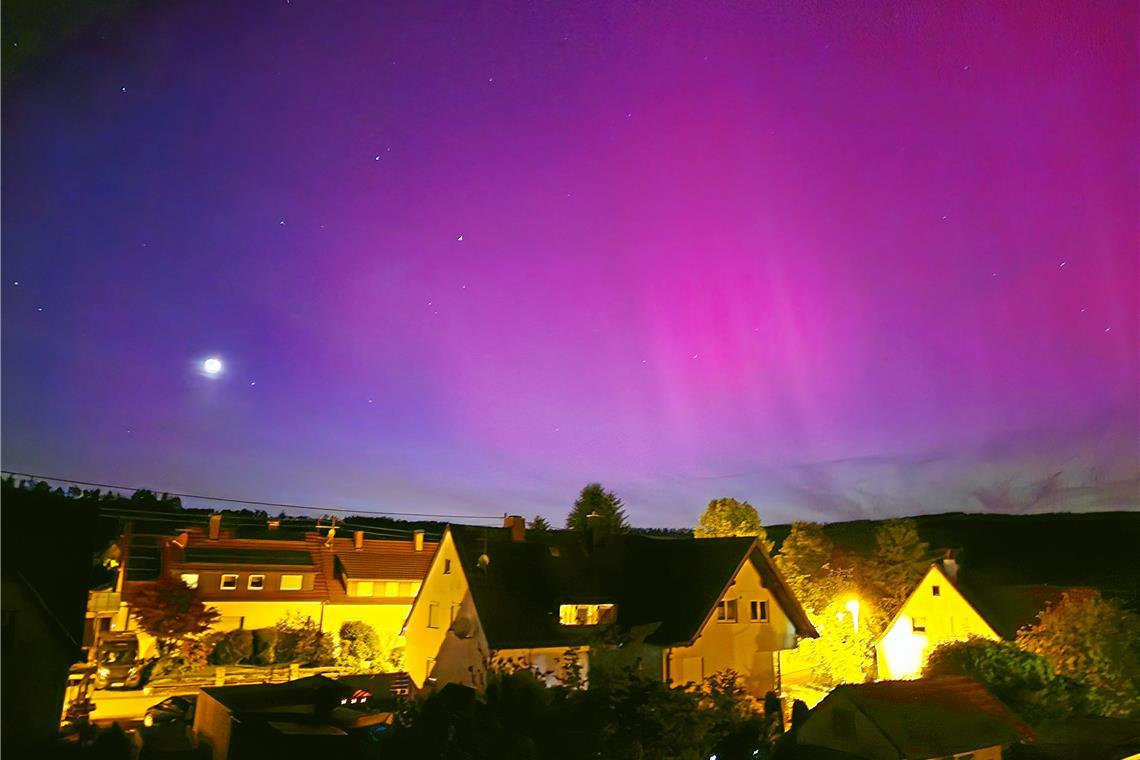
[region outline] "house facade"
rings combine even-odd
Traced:
[[[337,535],[336,529],[291,529],[271,520],[268,527],[252,529],[247,525],[226,526],[220,515],[211,516],[208,525],[187,527],[170,534],[154,536],[144,546],[157,548],[157,561],[146,551],[126,550],[124,560],[121,613],[111,620],[108,630],[132,630],[129,606],[132,595],[162,573],[172,574],[197,590],[204,603],[220,612],[216,630],[271,628],[288,615],[309,617],[318,622],[322,630],[335,633],[345,621],[362,621],[373,627],[382,638],[397,639],[438,543],[426,541],[422,531],[415,531],[409,541],[370,537],[362,530],[350,531],[347,536]],[[143,556],[143,570],[132,566],[132,554]]]
[[[947,642],[964,640],[974,636],[997,641],[1001,637],[967,599],[956,584],[956,562],[949,560],[932,564],[929,569],[876,642],[878,678],[886,680],[916,678],[920,675],[928,654],[939,645]]]
[[[499,666],[533,668],[552,682],[577,677],[588,682],[591,666],[603,659],[625,658],[626,663],[672,683],[699,682],[719,671],[732,669],[742,676],[749,691],[758,695],[779,687],[778,651],[794,647],[799,637],[818,635],[769,558],[755,538],[695,539],[663,539],[632,535],[594,536],[558,530],[527,535],[522,517],[507,517],[503,529],[451,526],[445,533],[405,624],[407,668],[416,685],[455,683],[481,688],[488,668]]]

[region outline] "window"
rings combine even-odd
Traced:
[[[439,604],[435,602],[431,602],[428,606],[428,615],[427,628],[439,628]]]
[[[248,579],[248,590],[263,590],[265,585],[265,575],[259,574],[251,574]]]
[[[854,739],[856,734],[855,715],[851,710],[841,707],[837,707],[832,710],[833,733],[836,739]]]
[[[559,620],[562,625],[575,626],[595,625],[612,623],[616,621],[616,604],[565,604],[559,606]]]
[[[411,582],[400,582],[399,585],[399,596],[408,597],[413,595]]]
[[[914,633],[926,632],[926,617],[914,617],[912,621],[912,629]]]
[[[933,585],[932,588],[932,596],[940,596],[941,594],[940,595],[941,590],[939,585]]]
[[[183,582],[191,589],[195,589],[198,587],[199,577],[198,573],[183,573],[180,577]]]
[[[768,607],[768,601],[764,600],[755,600],[750,602],[750,617],[753,622],[768,622],[769,618]]]
[[[395,581],[389,581],[385,583],[385,588],[384,595],[390,597],[399,596],[399,583]]]
[[[374,595],[374,585],[372,581],[356,581],[356,596],[365,597],[370,597]]]
[[[303,575],[299,574],[285,574],[281,576],[280,590],[285,591],[295,591],[302,590],[303,586]]]
[[[235,574],[222,574],[220,581],[220,590],[236,590],[237,588],[239,575]]]
[[[718,602],[717,609],[717,622],[735,623],[738,620],[737,609],[737,599],[727,599]]]
[[[443,574],[451,574],[451,559],[444,559],[444,565]]]

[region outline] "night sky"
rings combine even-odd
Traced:
[[[9,470],[252,499],[399,511],[542,514],[560,524],[580,487],[596,479],[620,494],[635,525],[690,526],[711,497],[750,499],[767,523],[939,512],[1137,508],[1140,465],[1137,4],[1133,2],[891,3],[341,3],[284,1],[181,4],[94,26],[9,79],[3,93],[3,466]],[[208,356],[224,362],[217,376],[201,371]]]

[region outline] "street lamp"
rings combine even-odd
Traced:
[[[845,608],[852,616],[854,632],[858,634],[859,626],[859,611],[860,607],[859,602],[856,598],[852,598],[845,604]]]

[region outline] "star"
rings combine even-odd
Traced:
[[[13,284],[13,286],[19,286],[19,281],[14,281]]]
[[[459,234],[456,241],[461,242],[465,239],[464,238],[463,234]]]
[[[694,360],[697,359],[699,354],[695,354],[690,358]]]
[[[249,384],[250,387],[252,387],[256,385],[256,383],[255,381],[251,381]]]
[[[286,223],[284,219],[283,219],[279,221],[279,225],[283,227]]]
[[[37,311],[39,312],[43,312],[44,311],[43,307],[37,307]]]
[[[1110,332],[1111,331],[1111,327],[1106,327],[1104,331],[1106,333]]]
[[[126,91],[127,93],[127,89],[124,85],[122,88],[121,86],[121,92],[125,93]]]
[[[1060,268],[1064,268],[1065,267],[1067,263],[1066,261],[1062,261],[1060,264]]]

